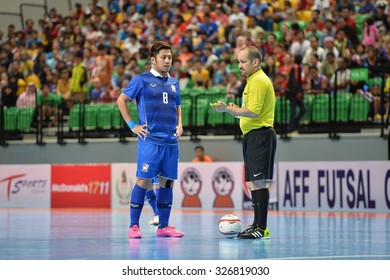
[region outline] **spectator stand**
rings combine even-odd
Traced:
[[[331,114],[330,122],[331,124],[329,133],[331,139],[339,139],[338,132],[360,132],[363,127],[371,127],[376,124],[372,122],[371,118],[369,115],[372,108],[369,100],[358,93],[344,92],[339,92],[337,82],[340,69],[337,69],[335,73],[334,91],[333,95],[329,95],[329,107]],[[350,68],[350,81],[362,82],[370,88],[376,83],[379,83],[380,87],[380,107],[382,111],[385,111],[385,94],[384,90],[385,80],[385,71],[383,68],[378,77],[369,77],[369,72],[367,68]],[[380,119],[380,123],[375,125],[380,126],[380,137],[384,137],[384,129],[389,123],[389,116],[382,112]]]
[[[110,100],[100,102],[98,103],[93,103],[88,100],[81,102],[77,100],[73,100],[74,104],[70,111],[69,116],[61,116],[59,120],[58,141],[56,142],[64,144],[66,139],[77,139],[78,143],[83,144],[87,143],[87,138],[118,138],[120,142],[127,142],[125,137],[134,137],[125,124],[115,103]],[[136,107],[135,103],[129,102],[128,107],[131,114],[137,123]]]
[[[115,63],[123,63],[125,75],[121,75],[121,81],[130,79],[139,73],[150,68],[145,57],[137,53],[131,55],[124,47],[124,39],[114,38],[118,32],[114,27],[122,28],[122,20],[128,21],[127,29],[122,31],[136,33],[139,39],[150,44],[155,39],[171,41],[170,36],[165,33],[174,22],[160,20],[161,26],[149,28],[146,24],[155,20],[158,10],[163,7],[173,14],[183,14],[191,31],[192,41],[199,41],[198,27],[203,21],[203,5],[209,5],[211,19],[214,20],[215,3],[195,3],[191,10],[185,8],[174,2],[168,5],[160,3],[154,6],[152,16],[140,8],[145,2],[137,3],[137,14],[128,14],[129,3],[119,7],[115,13],[102,1],[78,0],[43,0],[43,5],[24,3],[20,5],[20,13],[0,13],[0,30],[13,22],[16,33],[25,30],[29,18],[35,22],[34,29],[38,29],[39,21],[53,19],[52,12],[60,18],[67,19],[76,3],[80,3],[85,8],[84,12],[89,15],[86,21],[81,22],[73,29],[63,21],[65,33],[69,33],[70,37],[59,35],[59,40],[53,39],[53,51],[45,63],[37,67],[41,72],[49,66],[54,71],[53,61],[71,70],[74,66],[69,58],[70,49],[85,49],[84,63],[92,80],[97,45],[104,44],[108,47],[115,47],[123,51],[119,56],[115,56]],[[57,137],[57,144],[65,144],[67,139],[76,139],[81,144],[85,144],[88,138],[119,138],[119,142],[126,142],[127,137],[134,137],[123,122],[115,103],[91,103],[87,96],[87,101],[74,100],[74,105],[68,113],[58,108],[58,121],[55,127],[47,128],[40,115],[41,109],[36,105],[34,118],[31,122],[29,129],[22,129],[22,116],[27,113],[20,114],[14,109],[1,107],[0,143],[4,144],[11,139],[24,139],[29,134],[35,134],[37,144],[43,144],[46,137]],[[307,111],[300,123],[299,133],[329,133],[329,138],[337,139],[340,132],[359,132],[364,128],[380,128],[382,138],[389,123],[387,90],[384,89],[385,80],[382,72],[381,82],[380,107],[383,112],[377,122],[367,117],[368,103],[361,96],[351,93],[341,94],[336,87],[332,94],[327,88],[318,93],[305,92],[304,99]],[[242,137],[238,125],[238,120],[227,114],[218,114],[210,110],[209,103],[219,100],[231,102],[226,95],[223,82],[217,87],[213,80],[213,73],[219,70],[218,65],[208,64],[202,52],[195,52],[196,59],[203,59],[204,66],[210,73],[211,82],[200,88],[190,79],[181,90],[184,135],[197,142],[201,135],[231,135],[238,140]],[[291,52],[286,48],[294,39],[294,30],[299,29],[313,35],[310,25],[311,21],[325,21],[322,15],[324,11],[318,11],[320,18],[312,9],[310,1],[292,1],[290,10],[295,16],[285,17],[285,3],[281,0],[278,7],[275,3],[269,4],[269,10],[274,20],[273,30],[253,38],[246,36],[247,44],[253,44],[262,49],[265,58],[269,55],[273,56],[277,75],[283,60],[283,55]],[[228,70],[239,75],[239,68],[234,54],[237,41],[228,41],[230,37],[226,32],[230,24],[226,21],[219,29],[219,35],[223,40],[217,43],[202,42],[205,47],[211,48],[220,61],[224,60]],[[282,95],[276,97],[275,120],[275,129],[282,139],[289,139],[287,127],[290,116],[290,102]],[[357,35],[361,36],[365,20],[369,14],[356,13],[350,16],[356,21]],[[274,34],[282,52],[274,52],[275,44],[264,42],[270,32]],[[224,2],[221,7],[227,17],[232,13],[233,6]],[[185,67],[187,80],[193,70],[193,59]],[[180,40],[173,44],[174,56],[180,54]],[[247,9],[241,8],[241,12],[245,13],[245,26],[249,17]],[[334,26],[338,26],[337,13],[333,15]],[[235,96],[234,104],[240,104],[240,96]],[[145,26],[139,26],[139,18],[143,18]],[[97,6],[102,14],[94,13]],[[85,37],[80,40],[81,28]],[[327,36],[333,36],[331,32],[326,32]],[[74,35],[75,41],[69,40]],[[89,26],[91,20],[96,22]],[[31,59],[31,63],[39,63]],[[36,50],[31,50],[32,56]],[[345,55],[340,51],[340,57]],[[24,69],[25,79],[27,75]],[[234,37],[242,34],[237,33]]]
[[[31,107],[22,108],[12,107],[6,107],[2,104],[0,104],[0,145],[6,146],[8,140],[23,140],[28,135],[34,135],[36,140],[36,144],[41,145],[43,144],[42,123],[39,117],[39,107],[37,103],[37,97],[35,106]]]

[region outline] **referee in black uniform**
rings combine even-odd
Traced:
[[[245,178],[248,186],[251,191],[254,214],[254,222],[236,237],[246,239],[269,238],[270,234],[267,224],[268,207],[269,199],[269,189],[273,176],[273,169],[276,147],[276,134],[273,128],[275,104],[275,95],[273,85],[271,81],[261,68],[262,56],[258,49],[252,46],[248,46],[240,50],[238,54],[238,61],[241,74],[247,77],[247,83],[243,92],[242,106],[240,107],[232,103],[228,105],[220,101],[216,103],[211,104],[211,107],[218,112],[226,112],[231,114],[232,116],[240,118],[240,127],[244,136],[243,141],[243,155],[245,167]]]

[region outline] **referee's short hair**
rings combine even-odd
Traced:
[[[171,46],[167,43],[163,41],[157,41],[151,46],[150,53],[150,57],[156,57],[156,56],[160,51],[161,50],[166,49],[172,51],[172,50]]]
[[[246,46],[248,47],[244,47],[243,50],[247,49],[248,51],[248,58],[251,62],[252,61],[255,59],[259,59],[259,63],[261,63],[263,60],[262,54],[261,53],[256,47],[252,46]]]

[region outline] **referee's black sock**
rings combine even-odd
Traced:
[[[268,205],[269,203],[269,192],[268,188],[266,188],[257,190],[251,192],[252,196],[252,200],[255,214],[254,220],[254,224],[261,228],[265,230],[267,226]]]
[[[258,216],[259,216],[257,204],[254,202],[253,198],[252,199],[252,205],[254,212],[254,220],[252,224],[257,226]],[[253,190],[252,192],[252,197],[253,197]]]

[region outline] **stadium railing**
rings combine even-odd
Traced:
[[[45,118],[42,114],[42,107],[46,104],[38,104],[34,107],[21,109],[14,107],[8,108],[0,104],[0,145],[7,145],[9,141],[21,141],[35,138],[35,143],[39,145],[45,144],[45,139],[56,139],[58,144],[65,144],[68,139],[74,139],[81,144],[87,143],[87,139],[94,138],[114,138],[121,142],[126,142],[128,138],[135,137],[125,123],[114,100],[109,100],[93,104],[89,99],[81,103],[74,99],[71,108],[66,107],[65,102],[58,102],[56,116],[52,115]],[[384,128],[388,126],[389,116],[382,115],[379,123],[369,119],[369,115],[372,105],[364,98],[358,94],[342,93],[331,94],[327,91],[319,91],[314,94],[307,92],[303,95],[307,111],[302,119],[298,130],[300,134],[325,133],[331,139],[338,139],[340,133],[359,132],[364,128],[381,128],[380,137],[384,137],[383,132]],[[226,113],[217,113],[211,109],[209,103],[219,100],[229,103],[241,104],[239,96],[233,99],[227,98],[225,92],[206,91],[194,93],[190,92],[181,95],[184,135],[189,136],[192,141],[198,141],[202,135],[229,135],[239,141],[242,137],[238,124],[239,120]],[[275,128],[281,139],[288,139],[287,127],[290,116],[290,101],[283,96],[277,96],[276,100],[275,113]],[[137,120],[136,104],[129,101],[128,105],[132,116]],[[389,107],[388,96],[383,93],[381,104]],[[53,127],[47,126],[55,117],[57,121]]]

